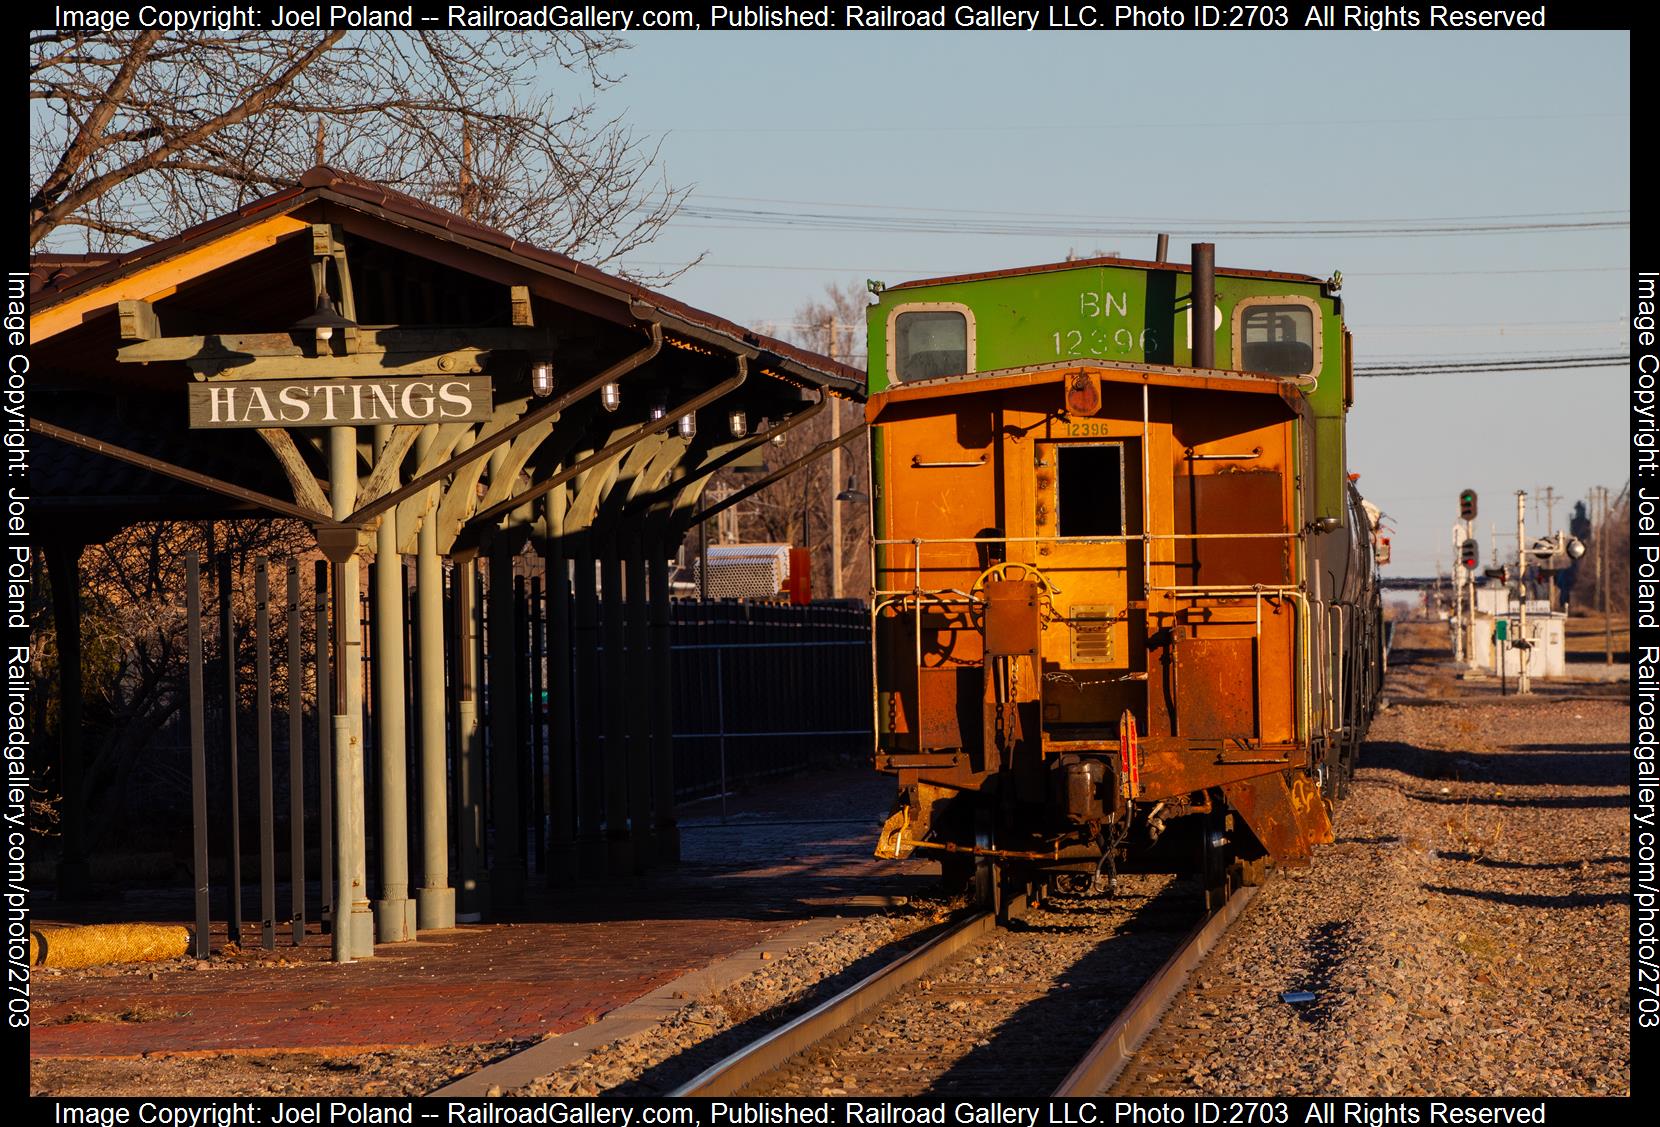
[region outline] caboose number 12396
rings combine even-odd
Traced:
[[[1260,878],[1265,862],[1307,863],[1313,845],[1331,840],[1331,811],[1376,705],[1383,663],[1373,524],[1345,468],[1345,417],[1353,398],[1350,337],[1343,324],[1340,278],[1215,268],[1210,244],[1195,244],[1192,265],[1101,258],[908,283],[876,291],[868,322],[873,481],[876,767],[898,776],[899,798],[875,849],[879,858],[935,853],[949,882],[975,878],[983,895],[1003,905],[1051,881],[1100,889],[1125,865],[1202,869],[1211,893]]]

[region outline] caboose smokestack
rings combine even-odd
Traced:
[[[1158,233],[1156,243],[1156,262],[1163,263],[1167,261],[1168,253],[1169,235],[1165,233]]]
[[[1191,248],[1192,286],[1192,300],[1190,308],[1190,324],[1192,328],[1192,365],[1196,368],[1210,369],[1215,367],[1215,333],[1214,328],[1215,284],[1214,243],[1194,243]]]

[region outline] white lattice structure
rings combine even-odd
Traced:
[[[709,599],[728,598],[773,599],[788,590],[790,545],[765,543],[711,546],[707,550],[707,577],[705,589]]]

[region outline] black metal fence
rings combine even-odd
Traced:
[[[786,774],[833,761],[869,757],[872,737],[870,626],[868,611],[856,604],[779,605],[732,602],[674,604],[671,640],[674,675],[673,707],[677,798],[726,792],[733,784]]]
[[[510,691],[492,694],[486,678],[480,694],[479,745],[491,772],[510,762],[520,797],[513,842],[497,834],[488,840],[491,856],[510,849],[543,873],[553,841],[614,829],[605,787],[639,768],[629,749],[653,726],[611,722],[601,702],[622,699],[625,709],[670,713],[674,793],[653,777],[647,798],[660,818],[674,801],[728,792],[738,785],[830,763],[868,759],[872,738],[870,619],[860,603],[774,604],[687,601],[667,604],[668,683],[628,681],[619,695],[604,683],[606,675],[630,676],[640,663],[603,661],[606,639],[660,645],[658,631],[607,630],[601,602],[595,626],[569,632],[571,650],[562,656],[553,642],[549,584],[538,560],[520,557],[506,605],[479,599],[484,671],[493,646],[506,642],[517,665]],[[300,941],[305,920],[331,908],[333,874],[327,573],[317,561],[254,559],[249,585],[227,565],[214,574],[191,551],[184,574],[189,688],[184,711],[192,785],[189,801],[201,936],[206,941],[209,829],[231,937],[273,947],[280,929]],[[376,711],[375,635],[368,613],[375,579],[372,575],[362,605],[364,800],[372,885],[378,865],[382,759]],[[452,846],[463,824],[457,661],[460,623],[453,570],[445,583],[446,806]],[[415,632],[405,611],[404,767],[410,880],[420,874],[420,753]],[[490,709],[513,708],[513,744],[495,748]],[[472,797],[482,825],[493,824],[491,791]],[[247,912],[254,859],[257,850],[258,909]],[[252,612],[240,626],[232,608],[251,593]],[[308,879],[321,876],[321,900],[306,901]],[[511,615],[498,629],[490,610]],[[404,571],[404,605],[408,608],[410,574]],[[218,623],[207,595],[219,599]]]

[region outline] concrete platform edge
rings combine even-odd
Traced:
[[[613,1009],[595,1024],[540,1042],[430,1093],[434,1096],[486,1096],[493,1087],[508,1092],[576,1061],[601,1046],[643,1030],[669,1016],[700,995],[720,990],[768,964],[763,952],[775,958],[851,925],[858,916],[808,919],[771,938],[682,975],[635,1000]]]

